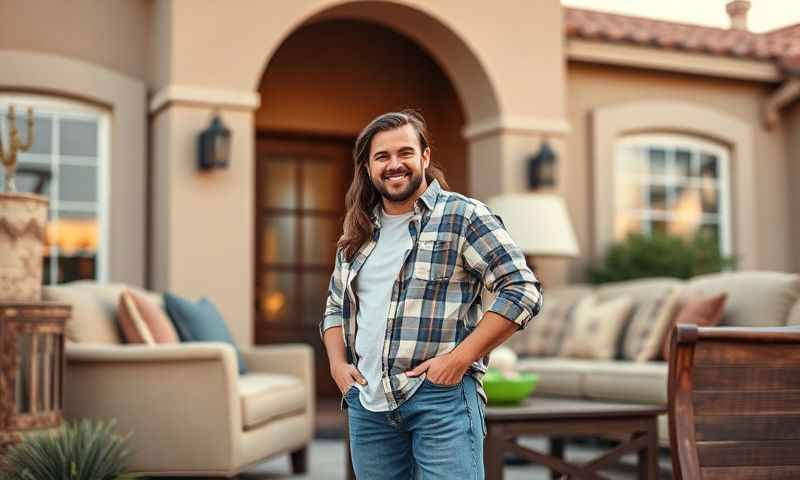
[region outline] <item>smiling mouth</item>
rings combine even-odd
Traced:
[[[387,181],[395,181],[400,180],[409,176],[411,175],[408,173],[398,173],[400,174],[395,174],[383,177]]]

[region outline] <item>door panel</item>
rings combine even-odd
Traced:
[[[256,344],[298,342],[307,343],[314,348],[316,363],[316,388],[319,396],[338,396],[339,392],[329,373],[327,357],[317,330],[324,310],[328,284],[334,265],[336,242],[341,234],[344,215],[344,197],[352,178],[351,152],[354,139],[332,139],[307,136],[287,136],[259,133],[256,139],[256,209],[255,322],[254,331]]]

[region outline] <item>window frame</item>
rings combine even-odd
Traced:
[[[719,194],[719,210],[716,214],[702,213],[700,224],[711,223],[701,220],[710,216],[716,217],[719,228],[720,253],[729,257],[733,252],[731,214],[731,151],[724,145],[695,135],[671,133],[639,133],[626,135],[615,139],[613,146],[613,221],[615,225],[620,215],[635,215],[640,221],[658,219],[662,219],[669,222],[674,214],[671,210],[665,209],[664,213],[654,212],[650,207],[649,191],[646,187],[657,185],[666,185],[667,198],[671,197],[670,187],[682,185],[670,171],[669,164],[674,161],[674,152],[679,149],[692,151],[693,163],[701,152],[716,156],[718,168],[716,181]],[[625,171],[625,159],[620,153],[621,148],[640,148],[646,150],[652,148],[659,148],[666,151],[667,173],[663,175],[637,174]],[[620,190],[623,186],[635,182],[642,186],[642,209],[628,210],[618,204]],[[689,181],[688,185],[697,184],[686,177],[682,177]],[[639,175],[638,179],[632,181],[628,178]],[[649,229],[642,229],[645,234],[651,234]],[[655,177],[659,182],[652,182]]]
[[[98,227],[98,237],[94,280],[107,283],[109,278],[110,225],[111,145],[111,113],[106,109],[69,99],[54,96],[0,92],[0,108],[7,110],[8,106],[14,104],[18,118],[27,118],[27,107],[32,107],[36,116],[37,108],[44,111],[53,121],[51,131],[51,150],[50,154],[24,153],[36,157],[49,157],[49,165],[53,173],[52,188],[48,197],[48,217],[59,219],[59,211],[65,203],[70,206],[70,211],[80,211],[83,207],[90,211],[82,202],[64,202],[60,201],[57,179],[63,159],[70,165],[81,165],[81,156],[60,155],[60,120],[65,119],[90,120],[97,122],[97,155],[96,159],[97,177],[97,197],[94,211],[97,217]],[[49,269],[50,285],[58,285],[58,258],[63,255],[57,244],[50,247]],[[4,140],[4,147],[8,148],[8,129],[0,127],[0,132]]]

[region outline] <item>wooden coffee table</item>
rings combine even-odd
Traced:
[[[510,452],[550,468],[553,479],[563,475],[570,479],[604,479],[598,472],[616,462],[621,456],[634,451],[638,452],[639,479],[657,480],[657,417],[666,411],[665,406],[660,406],[540,396],[535,395],[516,406],[489,406],[486,410],[487,435],[484,450],[485,471],[487,480],[498,480],[503,479],[504,453]],[[573,465],[564,460],[564,437],[589,437],[622,440],[621,444],[604,455],[583,465]],[[544,453],[519,445],[516,440],[522,436],[541,436],[550,438],[549,453]]]

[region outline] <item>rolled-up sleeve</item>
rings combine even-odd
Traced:
[[[543,294],[541,284],[527,265],[523,254],[513,241],[504,226],[500,217],[492,213],[486,205],[478,203],[472,214],[467,219],[462,255],[465,268],[477,275],[482,279],[485,288],[496,295],[495,300],[487,310],[498,314],[518,325],[520,329],[524,328],[530,320],[540,312],[543,304]]]
[[[337,251],[334,271],[331,276],[324,314],[319,326],[320,337],[324,340],[324,332],[328,329],[333,327],[342,326],[343,322],[342,309],[342,304],[343,286],[341,280],[341,251]]]

